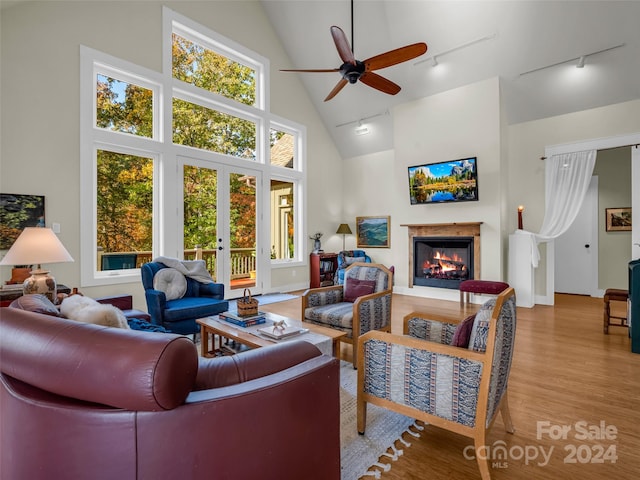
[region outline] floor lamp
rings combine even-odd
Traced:
[[[343,236],[343,252],[345,249],[345,238],[346,234],[352,234],[352,232],[348,224],[344,223],[340,224],[336,232],[336,234],[342,234]]]

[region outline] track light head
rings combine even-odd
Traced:
[[[584,68],[585,63],[585,59],[586,57],[584,55],[579,57],[578,62],[576,66],[576,68]]]

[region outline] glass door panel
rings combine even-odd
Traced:
[[[184,165],[183,170],[184,260],[203,259],[214,280],[225,285],[225,298],[236,298],[242,296],[245,288],[251,288],[252,295],[260,293],[257,288],[258,267],[257,256],[258,221],[257,206],[257,185],[259,185],[259,173],[254,171],[244,171],[224,165],[208,163],[207,166]]]
[[[249,288],[255,288],[256,284],[257,268],[256,264],[257,228],[257,192],[255,175],[240,173],[229,173],[229,224],[230,286],[231,290]]]
[[[201,259],[205,260],[208,270],[215,281],[219,283],[218,260],[217,256],[220,236],[218,234],[218,170],[190,165],[184,165],[183,174],[183,196],[184,206],[183,210],[184,234],[183,243],[185,260]]]

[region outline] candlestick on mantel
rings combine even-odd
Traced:
[[[519,207],[518,205],[518,229],[522,230],[523,228],[523,216],[524,206],[520,205]]]

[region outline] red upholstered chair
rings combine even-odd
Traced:
[[[196,346],[184,336],[98,326],[13,308],[0,308],[0,479],[28,479],[157,480],[229,478],[248,479],[339,479],[340,473],[339,365],[336,359],[321,354],[315,346],[298,340],[217,359],[198,358]]]

